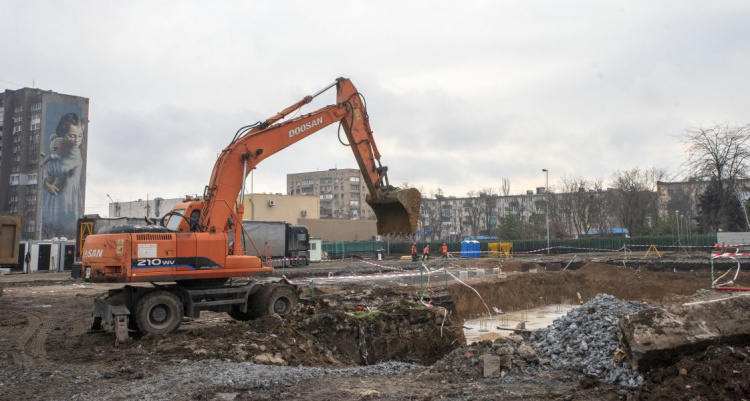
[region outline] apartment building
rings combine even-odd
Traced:
[[[314,196],[319,198],[319,215],[321,219],[370,220],[375,220],[375,214],[364,199],[369,192],[359,169],[334,169],[322,171],[287,174],[287,195],[293,195]]]
[[[85,199],[89,99],[33,88],[24,88],[16,90],[6,90],[0,94],[0,214],[23,216],[22,240],[32,240],[65,237],[70,238],[75,237],[77,219],[84,213]]]

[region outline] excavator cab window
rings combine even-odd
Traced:
[[[180,223],[183,219],[182,213],[183,214],[185,210],[183,209],[178,209],[173,211],[171,215],[169,216],[169,220],[167,221],[166,226],[169,230],[174,231],[176,231],[179,226]]]
[[[193,210],[190,215],[190,231],[193,232],[197,230],[199,220],[201,211],[199,210]]]

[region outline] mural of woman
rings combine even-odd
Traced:
[[[75,113],[67,113],[61,117],[50,143],[50,157],[45,162],[44,167],[45,177],[42,185],[47,192],[44,202],[44,216],[47,224],[52,223],[67,225],[75,222],[83,211],[83,196],[81,188],[81,172],[83,163],[80,146],[83,142],[84,125],[80,116]]]

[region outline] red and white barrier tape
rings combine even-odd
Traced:
[[[732,253],[712,254],[711,257],[713,258],[729,258],[737,256],[750,256],[750,252],[744,252],[742,253]]]

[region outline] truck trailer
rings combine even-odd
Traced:
[[[253,249],[254,244],[262,257],[274,267],[283,267],[304,266],[309,264],[310,256],[310,245],[308,229],[302,225],[292,225],[288,223],[277,221],[257,221],[243,220],[243,227],[253,244],[243,235],[243,245],[245,249]]]
[[[16,268],[23,259],[19,257],[19,247],[21,231],[22,217],[14,215],[7,216],[0,216],[0,268],[6,268],[11,269]]]

